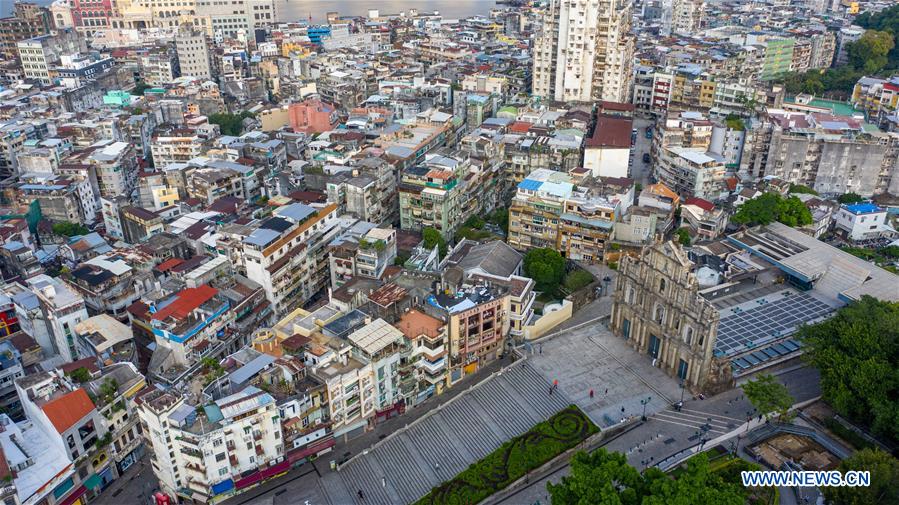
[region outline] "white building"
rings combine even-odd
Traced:
[[[248,36],[252,35],[254,29],[277,21],[274,0],[231,0],[226,2],[214,0],[195,0],[195,18],[198,26],[206,30],[208,35],[218,38],[225,37],[234,38],[241,29]]]
[[[681,195],[692,196],[709,200],[716,200],[725,195],[726,191],[726,172],[722,157],[715,155],[702,148],[664,147],[659,151],[654,170],[657,180]]]
[[[180,29],[175,37],[175,45],[182,76],[189,76],[201,79],[211,79],[212,75],[210,67],[210,57],[206,40],[205,34],[194,30],[186,26]]]
[[[670,17],[671,21],[669,29],[669,34],[691,36],[700,30],[705,6],[703,0],[674,0],[671,6],[672,12]]]
[[[633,85],[633,70],[634,38],[630,32],[632,3],[628,0],[551,0],[544,10],[542,33],[537,36],[533,57],[533,93],[538,96],[554,100],[589,102],[597,100],[629,102]]]
[[[139,415],[144,428],[143,433],[152,450],[150,462],[164,492],[169,495],[206,502],[213,498],[222,499],[248,486],[287,471],[289,463],[283,460],[283,447],[279,412],[275,400],[270,394],[250,386],[241,391],[204,405],[192,405],[176,393],[156,390],[139,398]]]
[[[66,362],[76,361],[78,357],[74,328],[78,323],[87,319],[88,315],[84,299],[72,288],[60,280],[42,274],[31,278],[26,281],[33,297],[24,292],[13,298],[22,323],[26,317],[29,323],[22,328],[39,343],[47,356],[58,355]]]
[[[332,425],[332,432],[335,437],[366,426],[375,412],[375,379],[371,362],[364,362],[351,356],[353,347],[346,346],[338,350],[319,345],[313,345],[306,353],[306,364],[315,376],[323,381],[327,387],[329,402],[329,415]]]
[[[355,349],[354,355],[370,362],[375,378],[375,387],[374,391],[375,409],[380,410],[390,407],[401,398],[398,382],[398,371],[406,341],[406,337],[400,330],[379,318],[353,332],[348,338]]]
[[[834,217],[835,228],[843,233],[848,240],[855,241],[892,236],[896,232],[887,223],[887,210],[871,203],[857,203],[859,204],[842,205]]]
[[[586,140],[584,151],[584,167],[590,170],[593,177],[630,177],[632,119],[625,117],[598,115],[593,135]]]

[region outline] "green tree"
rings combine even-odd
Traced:
[[[548,483],[547,488],[553,505],[581,505],[585,504],[632,505],[694,504],[699,503],[710,505],[744,505],[748,492],[738,483],[726,482],[718,475],[710,470],[707,456],[703,453],[688,460],[683,472],[675,479],[655,468],[650,468],[641,473],[627,463],[624,454],[608,452],[604,447],[592,453],[578,452],[571,459],[570,474],[562,478],[559,484]]]
[[[763,414],[766,418],[770,417],[773,413],[780,417],[784,417],[794,402],[794,398],[789,393],[786,387],[776,379],[773,375],[768,374],[759,375],[756,379],[743,384],[742,388],[749,400],[759,413]]]
[[[529,250],[524,257],[523,263],[525,275],[531,278],[535,281],[535,288],[539,291],[553,295],[558,294],[560,284],[565,274],[565,260],[556,250],[548,248],[538,248]]]
[[[795,184],[791,184],[789,188],[789,193],[794,194],[806,194],[819,195],[816,191],[811,188],[807,186]]]
[[[870,427],[873,432],[894,442],[899,441],[899,345],[899,304],[864,296],[862,299],[840,309],[834,317],[815,325],[800,328],[799,337],[805,345],[805,358],[820,371],[822,396],[841,415]]]
[[[895,42],[891,33],[874,30],[867,30],[858,40],[847,45],[847,52],[850,65],[854,68],[869,73],[876,73],[888,65],[888,53],[895,47]]]
[[[246,110],[238,114],[218,113],[209,115],[208,118],[209,123],[219,125],[223,135],[240,136],[243,131],[242,123],[244,119],[254,117],[254,115]]]
[[[89,233],[89,229],[82,225],[65,221],[53,223],[51,229],[54,234],[70,237],[80,235],[84,235]]]
[[[776,193],[766,193],[758,197],[743,203],[731,219],[733,223],[751,226],[759,224],[766,225],[774,221],[778,221],[791,227],[804,226],[812,223],[812,215],[806,206],[796,197],[784,198]]]
[[[837,201],[841,204],[852,204],[862,202],[865,200],[861,196],[853,192],[849,192],[839,196]]]
[[[144,95],[146,90],[153,87],[142,81],[136,81],[134,89],[130,93],[133,95],[140,96]]]
[[[690,245],[691,241],[691,237],[688,228],[679,228],[675,233],[678,241],[681,245],[686,246]]]
[[[431,251],[437,245],[439,249],[439,254],[441,258],[445,256],[447,251],[447,245],[446,241],[439,231],[432,227],[425,227],[422,232],[422,237],[424,241],[424,246]]]
[[[91,377],[90,373],[88,369],[84,367],[79,367],[68,374],[71,379],[78,383],[83,383],[89,381]]]
[[[870,486],[843,487],[837,486],[822,486],[821,490],[829,505],[858,505],[881,504],[899,504],[899,488],[896,484],[899,480],[899,460],[884,451],[868,449],[864,449],[843,460],[839,466],[839,470],[843,472],[852,471],[870,471]]]

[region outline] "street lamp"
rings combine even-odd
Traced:
[[[610,295],[609,290],[609,285],[611,281],[612,280],[610,276],[606,275],[603,279],[603,281],[605,284],[605,296],[609,296]]]
[[[682,408],[684,396],[685,384],[685,380],[681,380],[680,382],[681,394],[680,400],[678,403],[677,408],[678,412]]]
[[[645,415],[646,405],[648,405],[651,400],[651,397],[647,397],[645,400],[641,400],[640,402],[642,406],[642,412],[641,419],[642,421],[646,421],[647,419]]]

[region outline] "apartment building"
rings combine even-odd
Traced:
[[[47,8],[31,3],[21,2],[15,2],[10,17],[0,18],[0,54],[8,58],[16,57],[17,53],[17,42],[38,36],[47,34],[54,25]]]
[[[75,361],[78,357],[74,326],[88,318],[85,302],[78,292],[61,280],[42,274],[32,277],[26,281],[30,293],[14,299],[17,305],[17,311],[23,329],[39,343],[48,357],[57,354],[68,362]]]
[[[592,102],[598,100],[625,102],[630,100],[633,84],[633,70],[634,38],[631,32],[631,2],[620,0],[553,0],[543,9],[542,32],[537,36],[533,56],[533,93],[544,98],[562,101]]]
[[[278,208],[272,217],[262,221],[254,231],[244,239],[242,257],[248,278],[262,285],[276,315],[288,314],[305,302],[314,294],[327,286],[328,280],[327,244],[338,235],[340,228],[337,216],[337,205],[332,203],[318,208],[296,203]]]
[[[179,64],[181,75],[207,80],[212,78],[212,74],[210,66],[210,57],[205,34],[185,25],[180,28],[175,37],[175,46]]]
[[[468,285],[462,287],[452,295],[438,293],[434,295],[435,308],[428,304],[425,309],[440,315],[442,320],[446,321],[449,347],[448,348],[449,363],[447,368],[450,384],[456,383],[465,376],[474,373],[482,367],[502,357],[506,351],[505,347],[510,328],[510,297],[508,291],[499,287],[476,285]]]
[[[754,181],[772,176],[790,183],[808,186],[821,194],[837,195],[852,192],[865,196],[899,191],[899,178],[895,170],[899,143],[893,134],[866,131],[858,118],[834,115],[828,111],[814,112],[794,112],[781,109],[767,109],[765,114],[747,130],[739,173],[742,180]]]
[[[452,238],[456,230],[464,221],[466,217],[461,206],[464,191],[467,186],[462,182],[462,177],[470,164],[469,160],[442,156],[431,156],[424,164],[406,168],[401,175],[399,188],[400,226],[402,230],[419,231],[429,227],[436,229],[448,240]]]
[[[373,392],[374,408],[379,414],[388,412],[397,404],[411,404],[416,392],[416,384],[410,372],[413,367],[409,360],[411,348],[403,332],[382,319],[378,318],[362,326],[350,334],[347,339],[353,348],[352,356],[359,360],[370,363],[374,377],[374,387]]]
[[[670,25],[666,27],[669,34],[685,36],[689,36],[693,35],[701,29],[705,4],[703,0],[674,0],[671,4]]]
[[[519,184],[510,207],[508,244],[521,252],[536,247],[547,247],[557,250],[566,257],[589,262],[601,261],[606,241],[612,232],[614,222],[621,220],[633,200],[633,182],[629,179],[604,178],[594,179],[587,177],[588,172],[583,168],[579,177],[538,168]]]
[[[397,253],[396,230],[377,228],[371,223],[361,221],[350,227],[328,246],[328,257],[331,288],[336,290],[356,276],[371,279],[380,279],[388,266],[392,265]]]
[[[94,313],[111,315],[121,320],[127,319],[126,309],[144,292],[145,284],[151,283],[150,274],[142,274],[133,268],[122,258],[114,255],[102,254],[83,262],[71,271],[68,277],[69,285],[75,289],[84,299],[86,305]]]
[[[415,376],[418,381],[418,388],[420,398],[442,393],[449,384],[447,380],[447,358],[449,347],[447,328],[443,321],[418,310],[412,309],[403,314],[395,325],[405,336],[412,350],[409,357],[416,369]]]
[[[164,492],[180,499],[210,501],[223,499],[285,472],[290,468],[290,461],[282,460],[283,444],[279,411],[274,399],[270,394],[251,386],[237,393],[206,403],[191,404],[185,397],[174,391],[155,390],[138,398],[138,413],[151,457],[150,462]]]
[[[226,37],[235,38],[240,30],[249,37],[254,33],[254,29],[276,22],[277,20],[274,0],[232,0],[228,2],[223,2],[212,0],[195,0],[195,16],[198,26],[206,30],[208,35],[218,38]]]
[[[53,84],[53,68],[60,63],[63,55],[75,54],[86,51],[86,44],[83,38],[72,28],[67,29],[57,30],[49,34],[35,37],[17,42],[16,46],[26,78],[36,81],[45,86]]]
[[[184,370],[196,364],[207,355],[215,355],[221,351],[221,342],[225,334],[224,330],[234,319],[230,300],[212,286],[204,284],[195,288],[186,288],[161,302],[150,307],[150,323],[157,347],[154,351],[149,370],[158,379],[168,376],[170,371]]]
[[[204,145],[195,129],[177,128],[168,125],[157,127],[152,136],[150,142],[150,147],[154,166],[161,170],[171,164],[185,163],[196,157],[200,156],[204,151]]]

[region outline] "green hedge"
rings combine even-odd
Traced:
[[[461,505],[477,503],[506,487],[529,471],[538,467],[581,442],[599,430],[578,407],[572,405],[557,413],[546,421],[536,425],[529,431],[506,442],[496,450],[473,464],[453,479],[434,488],[416,503],[420,505]]]
[[[832,432],[840,438],[854,447],[855,449],[860,450],[868,448],[872,449],[876,449],[877,447],[866,439],[853,430],[848,428],[833,418],[829,418],[824,421],[825,426]]]

